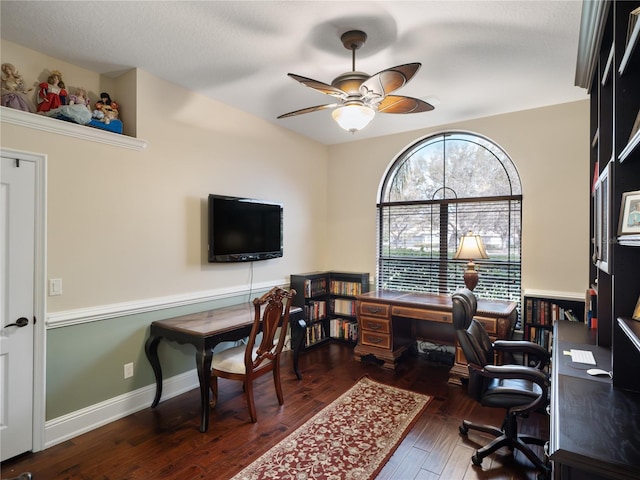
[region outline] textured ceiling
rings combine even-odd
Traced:
[[[102,74],[114,75],[136,66],[158,77],[205,95],[326,144],[334,144],[587,98],[586,90],[574,86],[575,71],[582,1],[199,1],[91,1],[1,1],[1,38]],[[379,114],[366,129],[353,135],[337,127],[328,110],[277,120],[277,115],[311,106],[334,102],[333,98],[302,86],[285,75],[290,72],[327,83],[340,74],[351,70],[351,54],[338,39],[345,30],[363,29],[370,38],[357,54],[356,69],[371,74],[404,63],[421,62],[423,66],[409,83],[394,93],[420,98],[436,105],[433,112],[404,115]]]

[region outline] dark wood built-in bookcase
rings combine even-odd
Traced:
[[[304,338],[302,345],[302,350],[332,339],[356,344],[358,337],[358,326],[356,317],[355,296],[369,291],[369,273],[326,271],[290,275],[290,286],[297,291],[292,304],[303,308],[305,313]]]
[[[536,342],[551,351],[553,324],[557,321],[571,321],[588,323],[585,314],[585,295],[560,292],[554,292],[525,290],[523,295],[524,329],[524,339]]]
[[[592,244],[590,262],[590,286],[597,295],[597,306],[592,315],[598,319],[597,345],[612,348],[614,361],[614,386],[618,376],[629,375],[625,370],[616,371],[616,356],[625,354],[626,343],[613,341],[614,337],[625,334],[618,319],[631,317],[640,296],[640,284],[638,272],[640,267],[640,227],[624,232],[620,227],[629,219],[622,203],[626,193],[640,192],[640,1],[584,2],[576,80],[576,84],[589,89],[591,100],[591,167],[593,174],[589,187],[594,200],[592,204]]]

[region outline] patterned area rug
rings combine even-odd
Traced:
[[[341,396],[235,476],[231,480],[258,480],[269,479],[292,480],[308,480],[371,479],[378,473],[431,400],[430,396],[381,384],[365,376]]]

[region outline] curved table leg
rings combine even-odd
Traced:
[[[160,364],[157,353],[158,345],[162,337],[156,337],[150,336],[145,343],[145,352],[154,372],[156,381],[156,392],[151,408],[153,408],[157,406],[160,400],[162,392],[162,373]]]
[[[211,371],[212,354],[212,349],[205,348],[204,351],[199,349],[196,352],[196,363],[199,382],[200,386],[201,404],[201,421],[200,432],[206,432],[208,428],[209,418],[209,386]]]

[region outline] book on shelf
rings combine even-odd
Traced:
[[[593,286],[587,289],[585,301],[586,309],[586,323],[590,329],[597,329],[598,323],[597,291]]]
[[[566,320],[572,321],[574,322],[578,322],[580,321],[571,309],[566,309],[564,312],[564,316]]]
[[[627,246],[640,246],[640,234],[630,234],[626,235],[623,235],[619,236],[617,240],[620,245]]]

